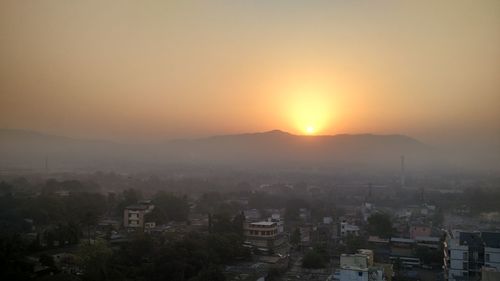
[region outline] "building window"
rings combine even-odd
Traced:
[[[463,262],[463,269],[466,270],[468,269],[468,263],[467,262]]]
[[[364,273],[360,271],[359,273],[358,271],[358,276],[362,276],[363,274]]]
[[[485,254],[485,260],[486,262],[490,262],[490,254]]]
[[[467,252],[463,252],[463,260],[468,260],[468,253]]]

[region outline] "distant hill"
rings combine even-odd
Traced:
[[[432,148],[410,137],[402,135],[372,135],[374,134],[309,136],[295,135],[277,130],[267,132],[216,136],[207,138],[188,140],[175,140],[152,145],[128,145],[104,141],[86,140],[55,136],[30,131],[14,130],[0,130],[0,165],[38,169],[44,166],[44,159],[48,157],[50,166],[61,168],[67,167],[78,168],[110,168],[139,165],[143,168],[148,165],[175,164],[213,165],[227,165],[243,168],[248,167],[265,169],[274,167],[287,168],[310,166],[379,167],[389,166],[393,168],[398,166],[400,156],[404,155],[415,164],[427,162],[432,156]]]
[[[430,155],[430,147],[412,138],[401,135],[377,135],[369,134],[349,135],[345,134],[339,135],[307,136],[290,134],[279,130],[274,130],[269,132],[246,134],[217,136],[208,138],[194,140],[174,141],[167,144],[171,152],[170,156],[176,159],[202,163],[244,165],[249,164],[280,166],[288,166],[308,164],[317,165],[368,165],[373,164],[380,165],[386,163],[399,163],[400,155],[422,158]]]

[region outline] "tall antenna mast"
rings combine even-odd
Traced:
[[[405,157],[403,154],[401,157],[401,180],[400,178],[401,182],[401,188],[404,188],[405,186]]]
[[[49,169],[48,156],[45,156],[45,164],[44,162],[45,166],[45,173],[47,173],[48,175]]]

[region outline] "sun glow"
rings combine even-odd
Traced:
[[[295,128],[303,134],[310,135],[315,135],[325,131],[331,125],[332,119],[332,112],[334,112],[332,97],[326,94],[326,92],[318,90],[314,91],[305,91],[291,96],[288,113],[292,121]]]
[[[305,128],[307,134],[312,135],[315,133],[315,128],[312,126],[307,126],[306,129]]]

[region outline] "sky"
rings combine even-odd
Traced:
[[[500,1],[232,1],[18,1],[2,0],[0,6],[0,128],[20,128],[68,136],[122,140],[158,140],[167,138],[184,138],[279,129],[297,134],[332,134],[349,133],[404,134],[433,143],[455,141],[500,143]]]

